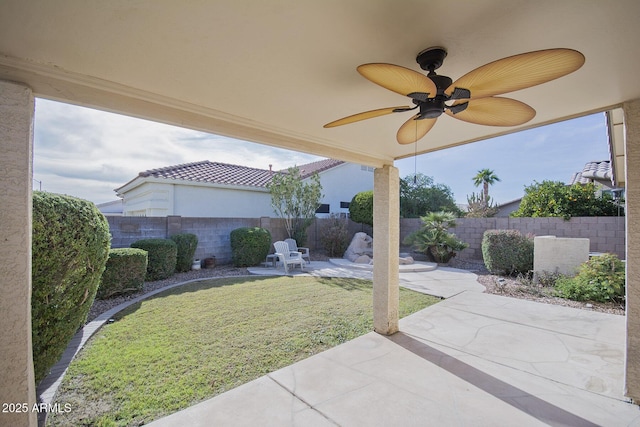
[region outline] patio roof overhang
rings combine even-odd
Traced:
[[[382,61],[420,70],[414,58],[422,49],[439,44],[450,52],[440,72],[455,79],[480,65],[511,55],[541,49],[561,47],[579,50],[586,56],[586,64],[576,72],[555,81],[507,95],[531,105],[538,112],[535,118],[524,126],[505,128],[474,125],[443,116],[416,148],[420,154],[620,106],[625,101],[640,98],[640,55],[635,54],[640,36],[640,3],[635,0],[610,2],[574,0],[532,2],[527,0],[433,1],[350,0],[302,1],[297,0],[189,2],[158,1],[138,2],[85,2],[70,0],[43,2],[4,0],[0,6],[0,78],[30,84],[36,96],[68,102],[372,166],[380,166],[414,154],[414,145],[397,145],[394,134],[409,114],[396,114],[328,130],[321,126],[337,118],[366,110],[406,104],[408,99],[369,82],[355,71],[359,64]]]

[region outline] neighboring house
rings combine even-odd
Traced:
[[[516,211],[519,209],[522,198],[519,198],[514,200],[503,203],[498,205],[497,208],[498,209],[495,217],[509,217],[511,213]]]
[[[624,196],[624,188],[617,187],[614,183],[614,172],[608,159],[604,161],[596,161],[587,163],[581,172],[574,173],[568,185],[579,184],[595,183],[598,188],[598,193],[611,193],[615,200]]]
[[[604,188],[609,189],[613,188],[611,163],[608,159],[604,161],[594,161],[586,164],[581,172],[574,173],[567,185],[581,184],[585,184],[593,182]]]
[[[123,216],[160,216],[177,215],[187,217],[223,217],[254,218],[266,216],[274,216],[268,185],[274,174],[285,172],[253,168],[216,162],[203,161],[148,170],[140,173],[137,177],[115,190],[123,200]],[[373,189],[373,174],[371,168],[330,159],[298,166],[303,179],[308,179],[315,171],[319,174],[324,196],[317,216],[326,216],[331,213],[344,214],[348,213],[348,204],[357,192]]]
[[[123,201],[120,199],[113,201],[102,203],[96,205],[99,211],[108,216],[121,216],[123,213]]]

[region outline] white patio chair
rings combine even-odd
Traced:
[[[278,241],[273,243],[275,250],[275,254],[278,258],[284,265],[285,273],[288,274],[289,272],[289,265],[300,265],[302,271],[304,269],[305,261],[302,257],[302,254],[299,252],[293,252],[289,249],[289,245],[282,241]]]
[[[297,243],[294,239],[289,238],[284,240],[288,245],[291,252],[297,252],[301,253],[302,258],[308,260],[306,261],[310,262],[309,253],[309,248],[305,247],[299,247],[298,248]]]

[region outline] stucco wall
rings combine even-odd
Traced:
[[[362,167],[361,165],[350,163],[345,163],[323,172],[319,175],[325,197],[321,201],[322,204],[329,204],[330,212],[334,214],[348,213],[350,209],[340,207],[342,202],[350,203],[354,196],[358,193],[364,191],[373,190],[373,182],[374,176],[372,168]],[[325,217],[330,214],[318,214],[317,217]]]
[[[265,189],[255,189],[247,190],[185,185],[176,185],[174,192],[174,205],[172,215],[179,215],[185,217],[256,218],[273,215],[270,193]]]

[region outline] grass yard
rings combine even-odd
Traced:
[[[71,404],[71,412],[49,415],[47,426],[137,426],[177,411],[312,355],[364,334],[372,330],[372,285],[370,281],[351,279],[302,277],[250,278],[245,277],[209,280],[185,285],[155,296],[119,313],[115,321],[99,330],[71,364],[55,399],[59,404]],[[439,299],[400,288],[400,317],[406,316],[438,301]]]

